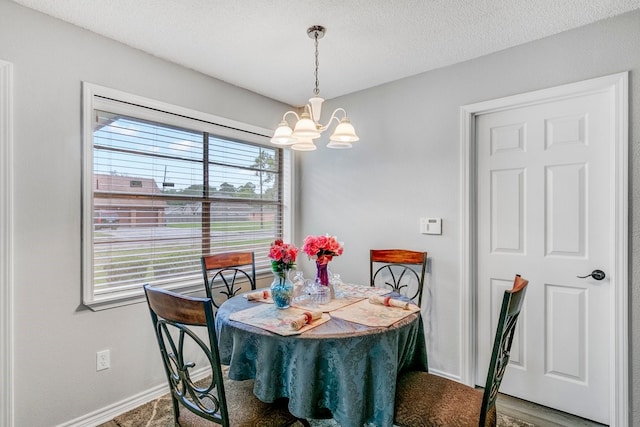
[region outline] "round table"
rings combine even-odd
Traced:
[[[366,422],[380,427],[393,426],[395,388],[398,373],[405,370],[427,371],[427,358],[422,319],[418,311],[388,327],[370,327],[334,318],[300,335],[282,336],[260,328],[228,319],[232,313],[253,307],[262,302],[251,302],[239,295],[224,302],[215,314],[221,362],[229,367],[229,377],[234,380],[255,379],[254,394],[265,403],[284,397],[289,398],[289,411],[296,416],[307,419],[322,418],[328,409],[341,427],[362,427]]]

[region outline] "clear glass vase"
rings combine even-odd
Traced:
[[[330,280],[332,291],[332,296],[337,299],[344,298],[344,292],[342,288],[343,284],[344,285],[341,279],[340,274],[336,273],[332,274],[330,272]]]
[[[303,290],[305,285],[305,281],[303,272],[299,270],[295,274],[293,280],[292,278],[293,287],[292,300],[292,304],[296,305],[294,304],[301,302],[304,298]]]
[[[328,296],[319,298],[323,301],[327,301],[322,303],[327,303],[334,297],[333,292],[333,288],[330,283],[329,278],[328,263],[323,263],[316,261],[317,272],[316,277],[316,283],[320,288],[320,294],[327,294]]]
[[[328,263],[323,263],[316,261],[317,272],[316,277],[316,282],[321,285],[326,286],[330,285],[329,284],[328,267]]]
[[[293,284],[288,276],[288,270],[281,270],[277,271],[273,271],[274,279],[270,287],[272,298],[276,307],[280,309],[284,309],[289,308],[292,300],[293,292]]]

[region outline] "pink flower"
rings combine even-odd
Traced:
[[[288,270],[293,268],[298,254],[298,248],[293,245],[284,243],[282,239],[277,239],[272,244],[269,250],[268,256],[271,260],[272,270],[277,271]]]
[[[322,235],[320,236],[307,236],[304,240],[304,244],[302,249],[310,258],[314,258],[320,263],[325,264],[332,260],[333,256],[340,256],[343,252],[343,248],[340,242],[338,242],[335,236]]]

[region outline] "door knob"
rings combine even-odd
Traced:
[[[603,280],[606,276],[606,275],[602,270],[596,269],[591,274],[584,276],[575,276],[578,278],[586,278],[591,277],[595,280]]]

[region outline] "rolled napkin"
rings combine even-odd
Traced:
[[[410,302],[408,302],[393,299],[389,296],[372,296],[369,298],[369,302],[374,304],[385,305],[385,306],[402,308],[408,311]]]
[[[291,328],[294,330],[298,330],[310,323],[314,320],[320,319],[322,316],[322,311],[315,311],[311,312],[304,312],[301,316],[291,321]]]
[[[252,292],[245,294],[246,298],[250,301],[255,300],[259,300],[268,299],[271,297],[270,290],[264,289],[266,290],[261,290]]]

